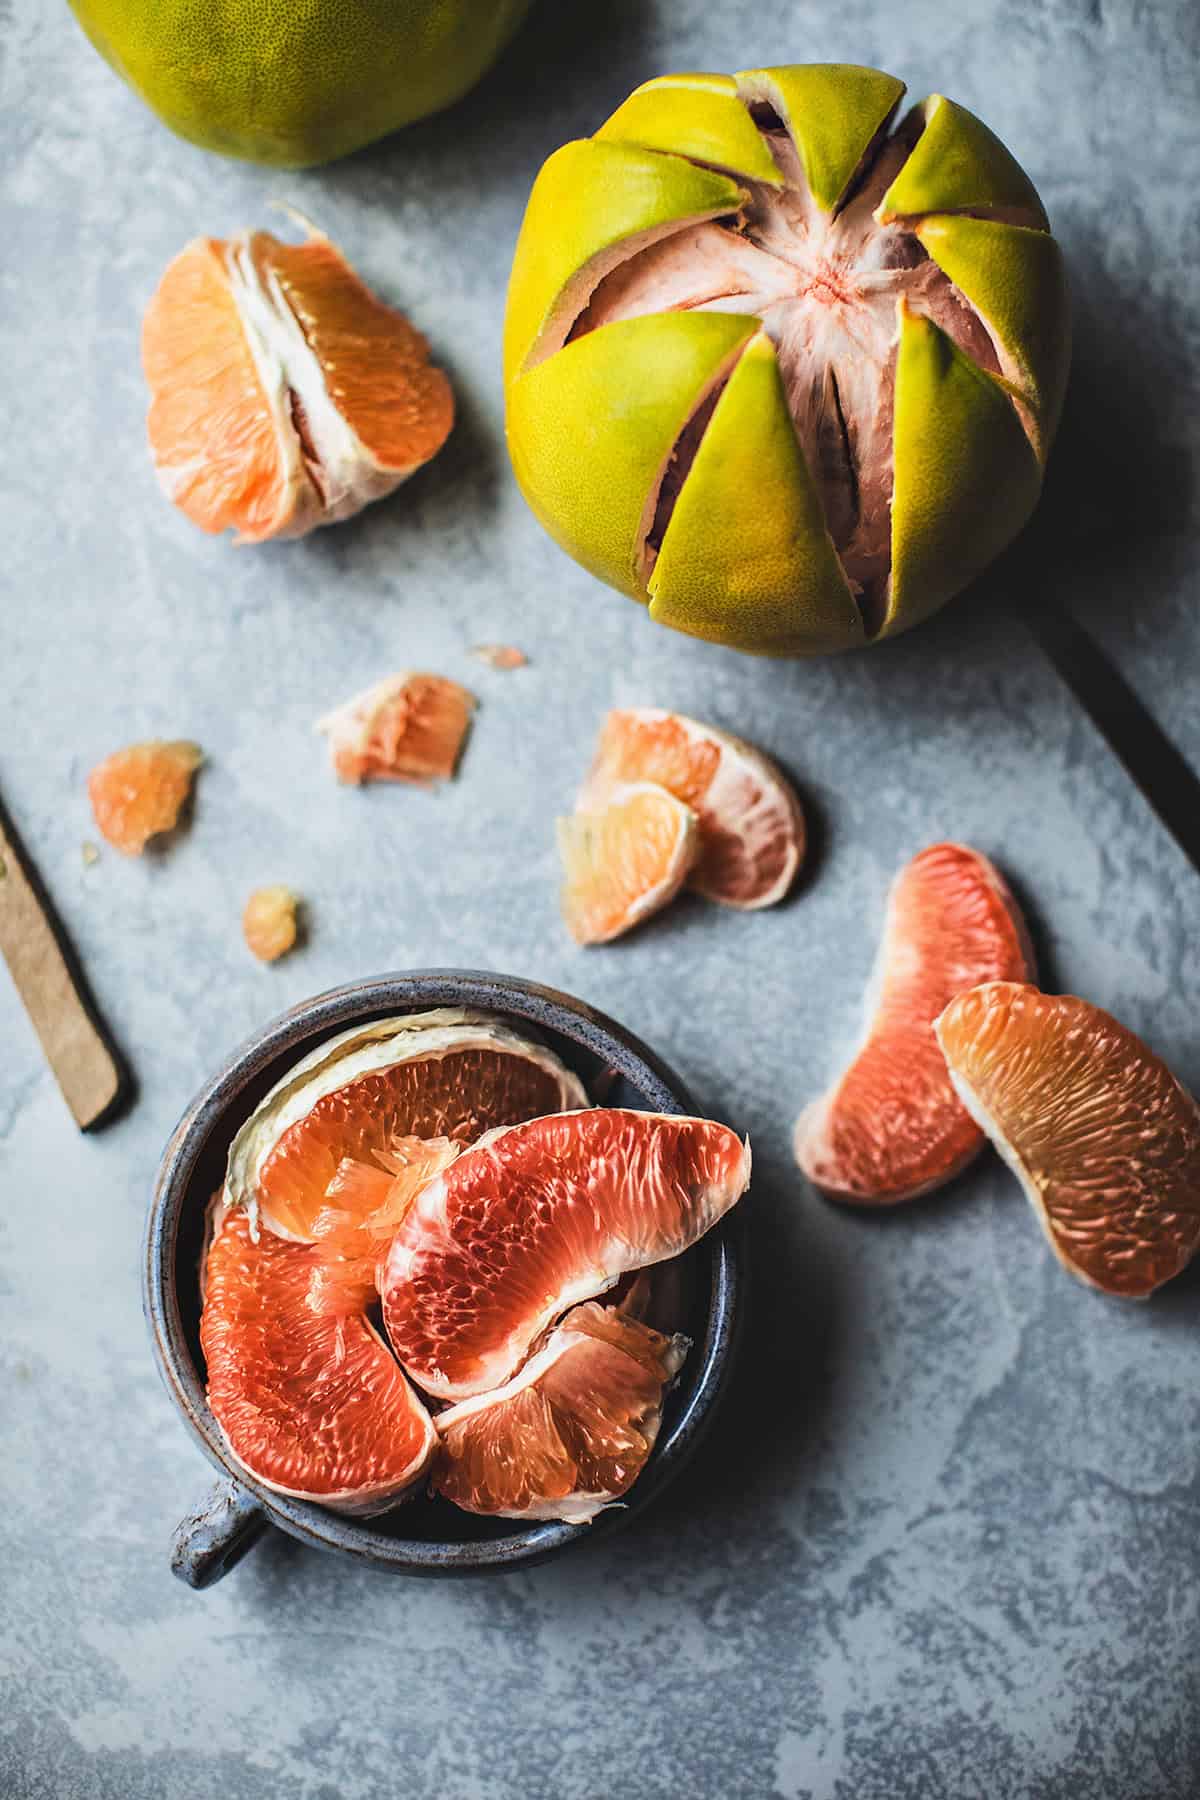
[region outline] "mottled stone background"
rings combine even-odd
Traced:
[[[883,1219],[832,1210],[803,1189],[789,1158],[789,1121],[852,1037],[887,880],[899,861],[935,836],[958,835],[999,856],[1031,910],[1048,981],[1111,1005],[1199,1085],[1197,879],[1007,607],[1068,602],[1098,632],[1178,739],[1199,756],[1196,493],[1200,125],[1195,0],[945,0],[542,5],[498,71],[457,111],[324,172],[285,176],[212,159],[164,132],[90,49],[62,3],[0,0],[3,422],[0,785],[54,892],[141,1085],[134,1110],[95,1139],[75,1135],[8,984],[0,978],[0,1417],[3,1421],[0,1790],[8,1800],[375,1800],[598,1800],[609,1795],[1158,1800],[1200,1793],[1197,1589],[1200,1281],[1186,1277],[1145,1308],[1104,1302],[1057,1271],[1015,1186],[991,1158],[938,1198]],[[193,1595],[167,1574],[168,1532],[209,1477],[154,1374],[138,1305],[138,1236],[159,1149],[186,1100],[231,1044],[293,1000],[364,972],[427,963],[493,966],[567,987],[611,1011],[673,1059],[705,1103],[752,1134],[757,1292],[736,1397],[688,1481],[627,1533],[526,1575],[451,1586],[390,1581],[271,1537],[216,1590]],[[835,663],[771,667],[668,635],[574,567],[539,533],[514,490],[503,453],[497,347],[508,258],[533,170],[562,138],[590,130],[638,79],[665,69],[828,58],[882,63],[922,92],[942,86],[987,116],[1035,176],[1072,259],[1081,344],[1070,411],[1040,526],[973,596],[895,647]],[[445,454],[389,503],[304,545],[241,551],[204,539],[158,496],[143,445],[138,316],[165,262],[190,235],[267,222],[276,196],[312,214],[431,336],[461,398],[461,422]],[[783,911],[741,919],[692,902],[611,950],[573,950],[556,917],[552,815],[569,804],[602,710],[637,701],[685,708],[758,738],[794,771],[816,823],[812,879]],[[483,701],[460,783],[444,793],[334,790],[312,719],[382,671],[408,664],[467,678]],[[192,829],[166,856],[82,866],[86,768],[118,743],[155,734],[196,736],[208,752]],[[274,970],[256,967],[239,943],[238,912],[251,885],[281,879],[310,899],[311,946]],[[465,654],[481,638],[523,644],[529,669],[494,674]]]

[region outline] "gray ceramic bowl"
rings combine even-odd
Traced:
[[[206,1203],[220,1183],[231,1138],[261,1097],[293,1062],[333,1033],[372,1018],[446,1005],[496,1012],[534,1029],[605,1103],[668,1113],[695,1113],[686,1090],[665,1064],[623,1028],[576,999],[527,981],[478,972],[433,969],[363,980],[308,1000],[273,1022],[237,1051],[190,1105],[165,1150],[148,1217],[144,1261],[144,1303],[160,1371],[177,1408],[222,1479],[180,1526],[173,1543],[172,1568],[190,1586],[210,1586],[246,1552],[270,1522],[303,1542],[400,1573],[434,1575],[500,1570],[535,1562],[618,1526],[646,1505],[679,1471],[709,1422],[731,1367],[743,1280],[741,1229],[735,1213],[681,1259],[684,1329],[694,1341],[679,1382],[667,1399],[658,1444],[624,1507],[606,1512],[591,1526],[485,1520],[462,1512],[445,1501],[418,1498],[378,1519],[358,1520],[270,1492],[231,1461],[205,1399],[199,1332],[198,1268]]]

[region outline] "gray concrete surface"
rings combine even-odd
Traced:
[[[789,1160],[789,1121],[852,1037],[886,883],[899,861],[935,836],[959,835],[999,857],[1029,904],[1049,982],[1110,1004],[1199,1085],[1197,879],[1006,608],[1014,581],[1098,610],[1140,689],[1197,748],[1195,566],[1197,13],[1188,0],[789,5],[773,0],[542,9],[495,76],[457,112],[327,171],[287,177],[210,159],[163,132],[92,52],[62,5],[0,3],[4,421],[1,787],[58,901],[141,1086],[134,1110],[95,1139],[75,1135],[8,984],[0,979],[1,1793],[9,1800],[368,1800],[402,1793],[451,1800],[837,1796],[837,1800],[1181,1800],[1200,1791],[1197,1280],[1186,1276],[1145,1308],[1104,1302],[1057,1271],[1014,1184],[990,1158],[943,1196],[882,1220],[830,1209],[804,1190]],[[159,1150],[184,1102],[231,1043],[294,999],[360,973],[422,962],[475,964],[537,976],[605,1006],[671,1058],[707,1104],[752,1134],[757,1294],[735,1400],[688,1481],[627,1534],[526,1575],[451,1587],[389,1581],[271,1537],[215,1591],[192,1595],[167,1574],[169,1529],[209,1475],[158,1386],[136,1290],[139,1230]],[[1013,562],[933,625],[888,649],[836,663],[766,666],[661,633],[562,557],[528,517],[505,467],[496,367],[506,260],[540,158],[654,70],[822,57],[874,61],[982,110],[1032,170],[1066,239],[1085,326],[1085,369],[1043,571]],[[200,536],[158,496],[144,449],[138,317],[163,265],[190,235],[268,221],[276,195],[309,211],[429,333],[456,382],[463,418],[444,455],[392,501],[303,545],[239,551]],[[575,951],[556,919],[552,815],[569,803],[605,706],[640,701],[685,708],[758,738],[795,772],[817,827],[811,881],[785,910],[743,919],[690,903],[611,950]],[[381,671],[408,664],[462,676],[483,702],[460,782],[444,793],[335,790],[311,721]],[[116,744],[155,734],[196,736],[209,754],[191,829],[164,857],[83,865],[86,769]],[[282,879],[309,897],[311,945],[273,970],[253,965],[237,934],[245,892]],[[526,647],[528,670],[494,674],[465,653],[492,637]]]

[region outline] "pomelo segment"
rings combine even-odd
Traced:
[[[140,855],[151,838],[174,829],[191,790],[195,774],[204,761],[200,747],[192,742],[152,740],[114,752],[89,772],[88,791],[97,828],[106,840],[125,855]]]
[[[654,782],[619,785],[609,790],[599,810],[579,812],[558,822],[558,844],[566,878],[561,895],[563,916],[575,941],[583,945],[609,942],[664,908],[681,891],[699,852],[698,820],[691,808]]]
[[[1032,972],[1032,953],[1024,923],[1007,885],[986,856],[964,846],[946,842],[923,850],[901,872],[891,889],[881,949],[868,993],[866,1034],[862,1047],[827,1093],[803,1112],[796,1126],[795,1153],[802,1171],[819,1189],[843,1201],[868,1205],[891,1205],[937,1188],[958,1173],[983,1147],[983,1135],[956,1095],[933,1032],[934,1021],[955,996],[983,981],[1026,979]]]
[[[446,1137],[463,1147],[497,1126],[588,1104],[581,1081],[546,1047],[523,1038],[493,1015],[448,1008],[383,1019],[339,1033],[302,1059],[271,1090],[236,1135],[230,1150],[224,1191],[227,1204],[249,1208],[272,1233],[310,1242],[328,1189],[344,1158],[367,1163],[402,1139]]]
[[[666,1337],[616,1309],[591,1302],[572,1309],[509,1384],[443,1411],[435,1420],[440,1446],[433,1488],[468,1512],[531,1520],[553,1519],[582,1524],[627,1492],[641,1472],[660,1431],[662,1394],[681,1368],[690,1345],[684,1336]]]
[[[383,679],[319,720],[316,729],[328,738],[334,770],[342,783],[353,784],[381,780],[428,784],[448,779],[454,774],[476,703],[474,696],[463,686],[438,674],[404,672]]]
[[[455,1400],[486,1392],[510,1379],[542,1332],[573,1304],[608,1291],[624,1273],[676,1257],[706,1233],[736,1202],[750,1182],[750,1151],[730,1129],[713,1121],[610,1109],[596,1109],[542,1118],[489,1135],[422,1190],[394,1238],[383,1272],[383,1319],[396,1354],[419,1387],[438,1398]]]
[[[680,714],[653,708],[610,710],[602,729],[593,764],[576,810],[589,813],[620,784],[641,781],[657,782],[697,814],[700,842],[699,857],[689,876],[689,885],[713,901],[743,909],[768,907],[782,899],[794,881],[805,851],[805,824],[799,801],[788,780],[768,757],[743,740]]]
[[[315,1258],[312,1248],[265,1235],[255,1243],[245,1214],[220,1211],[206,1261],[201,1341],[207,1368],[209,1405],[237,1462],[272,1491],[314,1501],[345,1513],[370,1514],[388,1509],[421,1479],[428,1466],[437,1440],[429,1415],[385,1345],[362,1315],[336,1319],[319,1317],[306,1304]]]
[[[449,1139],[408,1137],[397,1140],[389,1150],[377,1151],[374,1164],[345,1159],[339,1165],[313,1228],[319,1260],[308,1291],[311,1309],[327,1316],[342,1316],[365,1309],[378,1295],[379,1261],[420,1188],[454,1160],[462,1147]]]
[[[1046,995],[1032,986],[1000,981],[974,988],[953,1000],[936,1022],[937,1037],[958,1096],[1017,1176],[1059,1261],[1081,1280],[1110,1294],[1142,1298],[1180,1272],[1200,1246],[1200,1108],[1160,1059],[1140,1039],[1109,1014],[1074,996]]]

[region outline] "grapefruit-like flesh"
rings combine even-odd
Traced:
[[[271,1490],[351,1513],[371,1514],[390,1507],[422,1478],[437,1441],[429,1415],[388,1349],[363,1315],[333,1319],[315,1315],[306,1302],[316,1251],[266,1234],[255,1242],[247,1215],[220,1210],[207,1256],[201,1339],[207,1370],[209,1405],[236,1462]]]
[[[653,708],[610,710],[601,732],[593,765],[577,805],[580,812],[594,811],[618,785],[648,780],[665,788],[697,813],[700,844],[698,858],[688,878],[689,885],[710,899],[736,908],[751,909],[773,905],[786,895],[803,861],[806,839],[803,813],[794,789],[774,763],[755,747],[732,735],[680,714]]]
[[[584,945],[609,942],[664,908],[680,892],[700,850],[696,815],[689,806],[655,783],[643,782],[614,788],[600,810],[580,812],[558,821],[558,843],[565,876],[561,899],[563,916],[575,941]]]
[[[298,899],[287,886],[273,885],[255,890],[250,896],[243,911],[242,926],[244,941],[254,956],[261,961],[273,962],[295,947],[298,933]]]
[[[736,1202],[750,1182],[750,1152],[730,1129],[713,1121],[612,1109],[594,1109],[533,1120],[489,1135],[421,1190],[398,1230],[382,1270],[384,1323],[397,1356],[419,1387],[440,1399],[458,1400],[508,1382],[542,1332],[572,1305],[610,1290],[624,1273],[676,1257],[706,1233]]]
[[[1180,1272],[1200,1245],[1200,1108],[1163,1063],[1140,1039],[1112,1016],[1078,997],[1047,995],[1028,985],[999,981],[977,987],[955,998],[937,1020],[936,1035],[959,1097],[1019,1178],[1057,1257],[1075,1276],[1110,1294],[1142,1298]]]
[[[842,1201],[870,1205],[894,1204],[934,1189],[957,1174],[983,1147],[983,1135],[956,1095],[933,1033],[934,1021],[951,1000],[965,989],[990,980],[1024,980],[1032,974],[1032,951],[1017,905],[1002,877],[987,858],[966,846],[943,842],[923,850],[901,871],[891,890],[880,953],[868,993],[867,1027],[862,1047],[826,1094],[803,1112],[796,1126],[795,1149],[800,1168],[817,1187]]]
[[[331,1182],[345,1159],[368,1164],[406,1138],[448,1138],[463,1148],[494,1127],[588,1104],[584,1086],[546,1046],[526,1040],[493,1015],[448,1008],[376,1021],[338,1034],[297,1063],[268,1094],[238,1132],[231,1147],[224,1190],[227,1204],[248,1207],[271,1232],[310,1242]]]
[[[663,1392],[680,1370],[690,1345],[686,1337],[667,1337],[613,1308],[589,1302],[571,1310],[511,1381],[497,1390],[461,1402],[436,1416],[440,1447],[433,1488],[468,1512],[531,1520],[556,1519],[581,1525],[627,1492],[639,1475],[658,1437]]]
[[[144,315],[142,361],[151,396],[147,430],[161,487],[192,521],[212,534],[232,527],[241,543],[301,536],[318,526],[343,520],[397,487],[441,447],[453,423],[453,398],[445,374],[430,365],[426,340],[402,315],[378,301],[325,235],[312,230],[303,245],[285,244],[267,233],[243,231],[230,240],[195,239],[169,265]]]
[[[383,679],[321,719],[316,728],[329,739],[332,762],[339,781],[350,784],[384,780],[426,784],[450,778],[455,770],[476,702],[468,690],[448,678],[428,673],[402,673]]]
[[[380,1259],[420,1188],[454,1160],[462,1148],[450,1139],[406,1137],[395,1142],[390,1150],[378,1151],[373,1165],[346,1158],[339,1165],[314,1226],[318,1260],[309,1289],[309,1305],[326,1316],[342,1316],[364,1309],[378,1296]]]
[[[193,780],[204,759],[200,747],[192,742],[152,740],[116,751],[91,770],[87,788],[97,828],[106,840],[125,855],[140,855],[151,838],[174,828],[191,790]]]

